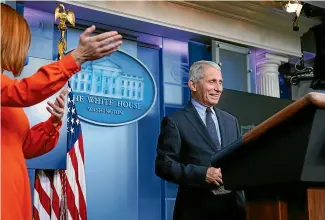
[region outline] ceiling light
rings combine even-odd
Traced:
[[[292,0],[294,1],[289,1],[285,6],[286,11],[289,13],[296,13],[297,16],[299,16],[302,8],[303,7],[302,4],[300,4],[298,0]]]

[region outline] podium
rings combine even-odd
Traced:
[[[292,103],[245,134],[239,139],[212,157],[211,162],[214,167],[221,167],[223,174],[223,180],[225,188],[231,190],[245,190],[247,213],[247,220],[325,220],[325,94],[312,92]]]

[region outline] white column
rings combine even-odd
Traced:
[[[283,63],[288,62],[288,58],[268,53],[262,53],[256,57],[257,64],[256,67],[256,79],[257,93],[262,95],[274,97],[280,97],[279,78],[279,74],[278,70],[279,66]]]

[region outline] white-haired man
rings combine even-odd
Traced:
[[[223,90],[223,81],[220,67],[215,62],[205,61],[198,61],[191,66],[188,84],[191,94],[191,100],[187,107],[163,118],[161,126],[161,132],[158,139],[157,154],[155,168],[156,174],[161,178],[179,185],[178,192],[174,209],[174,220],[205,220],[209,219],[224,220],[234,219],[238,220],[245,219],[245,204],[242,192],[236,192],[226,191],[222,185],[222,169],[211,167],[211,156],[240,137],[238,122],[235,117],[215,107],[218,103]]]

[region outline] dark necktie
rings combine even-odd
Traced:
[[[211,108],[207,108],[206,111],[206,126],[209,133],[218,150],[221,150],[220,142],[219,141],[217,132],[216,127],[216,126],[213,120],[212,115],[213,114]]]
[[[211,108],[207,108],[206,111],[206,125],[209,133],[219,152],[220,149],[221,151],[221,146],[218,138],[216,126],[213,120],[212,116],[213,112],[212,112]],[[224,186],[222,184],[221,186],[211,190],[214,195],[221,195],[230,193],[232,191],[225,190]]]

